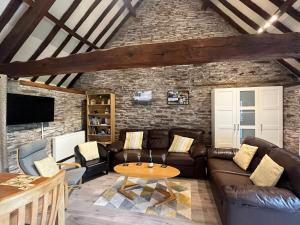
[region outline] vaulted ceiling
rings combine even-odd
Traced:
[[[210,0],[205,3],[203,8],[210,7],[216,11],[232,25],[238,29],[242,33],[258,34],[262,32],[275,33],[279,34],[291,32],[300,32],[300,0],[224,0]],[[283,65],[299,78],[300,76],[300,59],[288,59],[277,60],[279,63]],[[273,21],[274,15],[278,15],[277,19]]]
[[[36,60],[51,57],[61,57],[73,54],[87,52],[104,48],[109,41],[130,16],[135,16],[135,10],[142,0],[1,0],[0,7],[0,62],[6,62]],[[72,87],[73,85],[80,76],[80,74],[62,74],[60,75],[33,77],[28,77],[27,80],[63,87]]]
[[[0,7],[0,63],[7,63],[15,61],[22,61],[37,60],[50,57],[61,57],[73,54],[87,52],[104,48],[128,18],[136,15],[135,10],[143,0],[1,0]],[[203,3],[203,9],[210,7],[215,10],[242,33],[258,34],[263,32],[274,33],[300,32],[300,0],[199,0],[199,4]],[[55,86],[71,88],[81,75],[75,73],[25,78],[31,81]],[[300,59],[282,59],[278,61],[292,72],[296,77],[300,77]]]

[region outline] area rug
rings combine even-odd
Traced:
[[[174,182],[170,181],[170,184],[174,193],[176,196],[176,200],[163,205],[158,206],[154,207],[153,205],[166,197],[156,190],[156,188],[160,188],[166,190],[167,188],[164,181],[156,181],[146,180],[135,178],[129,178],[128,184],[140,184],[125,190],[133,197],[132,201],[116,191],[122,185],[124,177],[120,177],[113,186],[102,193],[99,199],[93,204],[100,206],[131,211],[145,214],[159,216],[175,218],[182,218],[191,220],[191,184],[187,182]]]

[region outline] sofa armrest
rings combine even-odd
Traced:
[[[228,201],[234,204],[245,205],[253,207],[265,208],[279,210],[289,212],[295,212],[300,210],[300,202],[299,198],[290,191],[286,189],[274,187],[261,187],[253,185],[245,185],[237,186],[231,185],[229,186],[224,186],[225,195]]]
[[[202,157],[206,157],[207,155],[207,150],[204,144],[200,143],[195,143],[197,144],[193,144],[190,149],[190,153],[193,158]]]
[[[74,150],[75,156],[75,161],[79,163],[81,163],[79,164],[83,167],[86,167],[86,160],[82,154],[80,153],[79,148],[77,145]]]
[[[121,141],[117,141],[108,146],[108,150],[112,152],[121,152],[119,151],[123,150],[124,143]]]
[[[236,153],[239,149],[231,148],[212,148],[208,150],[208,158],[216,158],[232,160]]]

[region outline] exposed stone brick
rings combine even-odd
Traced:
[[[83,101],[86,97],[84,95],[72,94],[61,92],[18,85],[18,82],[8,81],[8,92],[12,93],[43,96],[55,98],[55,121],[48,123],[48,125],[44,127],[44,138],[48,139],[49,143],[48,148],[49,153],[51,153],[51,138],[67,133],[78,131],[83,129]],[[41,130],[40,125],[34,124],[25,124],[27,125],[7,126],[7,147],[9,162],[9,170],[12,172],[16,172],[20,171],[18,167],[16,157],[17,149],[22,145],[32,142],[36,140],[41,139]]]

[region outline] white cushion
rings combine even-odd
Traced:
[[[250,164],[258,148],[258,147],[245,144],[243,144],[240,149],[236,154],[233,159],[234,162],[242,169],[246,171]]]
[[[48,157],[38,161],[34,161],[34,163],[40,175],[46,177],[51,177],[55,175],[60,171],[58,166],[55,161],[53,157],[49,155]]]
[[[126,137],[124,145],[124,149],[142,150],[143,136],[143,132],[126,132]]]
[[[95,141],[91,142],[87,142],[79,145],[79,149],[80,153],[84,156],[85,160],[88,161],[96,159],[100,158],[99,157],[99,155],[97,143],[98,142]]]
[[[192,145],[194,140],[193,138],[183,137],[178,135],[174,135],[174,138],[172,144],[169,149],[168,151],[171,152],[176,152],[187,153],[190,149],[191,145]]]

